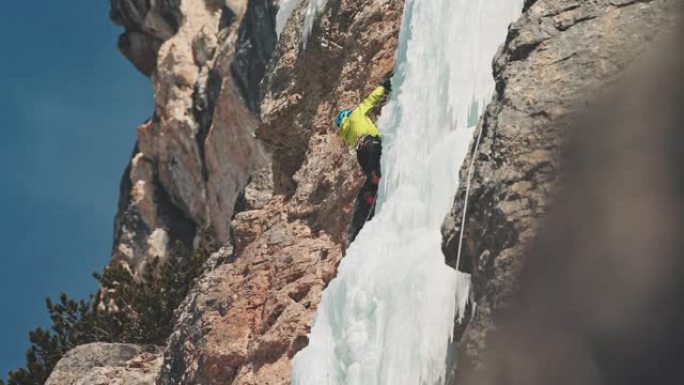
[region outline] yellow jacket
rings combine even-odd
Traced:
[[[350,116],[343,120],[340,127],[340,137],[351,146],[355,146],[359,138],[366,135],[378,137],[379,134],[376,126],[369,116],[370,111],[381,99],[385,93],[384,87],[378,86],[360,105],[351,112]]]

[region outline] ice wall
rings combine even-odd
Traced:
[[[491,62],[498,46],[504,39],[507,26],[522,9],[522,0],[407,0],[401,34],[397,68],[393,82],[395,89],[378,122],[384,144],[383,177],[376,218],[366,225],[340,265],[338,274],[325,291],[311,332],[309,346],[294,357],[292,383],[296,385],[376,385],[393,384],[422,385],[443,383],[448,349],[454,320],[464,310],[470,285],[469,277],[446,266],[441,251],[440,224],[450,207],[458,185],[458,172],[473,134],[471,106],[486,105],[495,85],[491,76]],[[309,7],[324,1],[311,0]]]

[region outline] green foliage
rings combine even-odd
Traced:
[[[30,347],[26,354],[26,367],[10,372],[7,385],[43,385],[57,363],[66,352],[79,345],[94,342],[113,342],[162,345],[172,332],[174,311],[185,297],[202,270],[203,265],[207,258],[203,251],[190,251],[179,243],[175,255],[163,264],[157,258],[147,265],[141,277],[135,277],[123,266],[106,267],[102,274],[93,274],[100,284],[100,290],[86,301],[74,301],[61,292],[58,303],[47,298],[46,303],[52,324],[49,330],[38,328],[29,333]],[[0,380],[0,385],[6,384]]]

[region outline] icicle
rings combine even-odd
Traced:
[[[306,47],[310,35],[316,18],[321,10],[325,8],[328,0],[308,0],[301,31],[301,43],[303,47]],[[303,0],[280,0],[278,12],[276,16],[276,32],[279,37],[290,16]]]
[[[306,47],[310,35],[316,18],[319,12],[324,9],[326,4],[327,4],[327,0],[310,0],[306,12],[305,17],[302,28],[302,39],[301,39],[303,47]]]

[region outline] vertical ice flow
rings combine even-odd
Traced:
[[[304,14],[304,20],[301,27],[301,38],[302,46],[306,47],[310,35],[316,18],[321,11],[327,5],[327,0],[279,0],[279,9],[276,16],[276,32],[279,37],[290,16],[299,5],[301,1],[308,1]]]
[[[440,225],[451,204],[458,185],[458,172],[473,134],[467,122],[472,119],[472,108],[485,105],[493,90],[491,63],[498,46],[503,42],[508,25],[522,8],[522,0],[406,0],[397,65],[393,82],[395,90],[378,123],[384,142],[383,177],[376,218],[366,225],[340,265],[337,276],[324,292],[310,336],[309,346],[294,357],[292,385],[428,385],[444,383],[447,353],[455,318],[462,314],[470,287],[469,276],[456,272],[445,265],[441,249]]]
[[[315,19],[319,12],[324,8],[327,3],[327,0],[309,0],[309,2],[306,11],[302,28],[302,44],[305,48],[312,30]]]
[[[301,0],[279,0],[279,6],[278,11],[276,15],[276,32],[279,37],[283,30],[289,18],[299,4]]]

